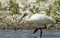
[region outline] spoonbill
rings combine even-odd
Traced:
[[[36,13],[37,14],[34,14],[26,20],[28,23],[32,23],[36,25],[41,26],[41,25],[46,27],[43,28],[36,28],[33,33],[35,33],[40,29],[41,33],[40,34],[40,38],[42,38],[42,29],[46,29],[48,27],[45,25],[50,24],[56,23],[56,20],[53,18],[44,14],[40,14]],[[28,15],[26,13],[23,15]]]
[[[42,25],[46,27],[43,28],[36,28],[33,33],[35,33],[40,29],[41,33],[40,34],[40,38],[42,38],[42,29],[46,29],[48,27],[45,25],[49,24],[56,23],[55,19],[51,17],[44,14],[39,14],[37,13],[31,16],[31,17],[27,19],[27,22],[31,23],[31,22],[35,24],[36,25]]]

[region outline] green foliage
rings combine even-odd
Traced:
[[[3,5],[1,3],[0,1],[0,5]]]
[[[46,14],[49,16],[51,16],[51,14],[54,15],[56,15],[56,11],[57,11],[55,7],[53,5],[49,5],[48,8],[47,10],[46,8]]]
[[[28,5],[26,4],[23,9],[23,11],[27,11],[26,10],[28,7]]]
[[[58,10],[60,11],[60,0],[58,0],[57,3],[58,6],[57,9]]]
[[[60,0],[56,0],[54,3],[55,7],[56,7],[56,9],[60,11]]]
[[[34,9],[32,8],[31,8],[28,10],[32,13],[34,13]]]
[[[10,0],[9,2],[10,8],[12,8],[14,3],[13,4],[13,0]]]
[[[51,5],[50,4],[48,7],[48,9],[46,9],[46,13],[49,17],[52,9]]]
[[[31,7],[31,5],[29,4],[25,4],[24,9],[23,7],[23,11],[25,11]]]
[[[34,14],[35,13],[39,13],[40,11],[39,7],[33,6],[33,8],[30,8],[29,11]]]
[[[18,3],[13,2],[13,0],[10,0],[9,3],[11,12],[13,13],[11,14],[19,14],[19,8]]]
[[[57,2],[60,7],[60,0],[57,1]]]
[[[36,0],[36,3],[40,3],[41,0]]]
[[[39,7],[35,8],[35,13],[39,13],[40,11]]]
[[[2,8],[2,5],[0,1],[0,8]]]
[[[36,0],[36,3],[40,3],[41,1],[45,1],[44,2],[48,0]]]
[[[54,19],[55,17],[55,19],[58,23],[58,18],[57,11],[60,11],[60,0],[56,0],[51,6],[51,3],[48,7],[48,9],[46,9],[46,14],[53,17]]]

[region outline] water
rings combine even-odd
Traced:
[[[19,30],[15,31],[11,30],[0,30],[0,38],[40,38],[39,33],[41,32],[39,31],[35,34],[33,34],[33,30]],[[43,30],[43,37],[41,38],[60,38],[60,31],[58,30],[52,30],[54,31],[48,30]]]

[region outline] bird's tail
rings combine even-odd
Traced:
[[[41,28],[38,28],[34,30],[33,34],[34,34]]]

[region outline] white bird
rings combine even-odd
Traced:
[[[40,29],[41,33],[42,36],[42,29],[44,29],[48,27],[45,25],[50,24],[56,23],[56,20],[53,18],[44,14],[39,14],[37,13],[33,15],[26,20],[28,23],[32,23],[36,25],[40,25],[38,26],[42,25],[46,26],[43,28],[36,28],[33,33],[35,33]]]
[[[53,23],[56,23],[55,19],[51,17],[44,14],[36,14],[32,15],[29,19],[28,17],[27,22],[32,22],[37,25],[45,25]]]
[[[35,33],[40,29],[41,32],[40,37],[41,38],[42,38],[42,29],[44,29],[48,27],[45,25],[49,24],[56,23],[56,20],[53,18],[44,14],[39,14],[37,13],[31,16],[31,17],[27,19],[27,22],[32,23],[34,23],[36,25],[44,25],[46,27],[42,28],[37,28],[33,33]]]

